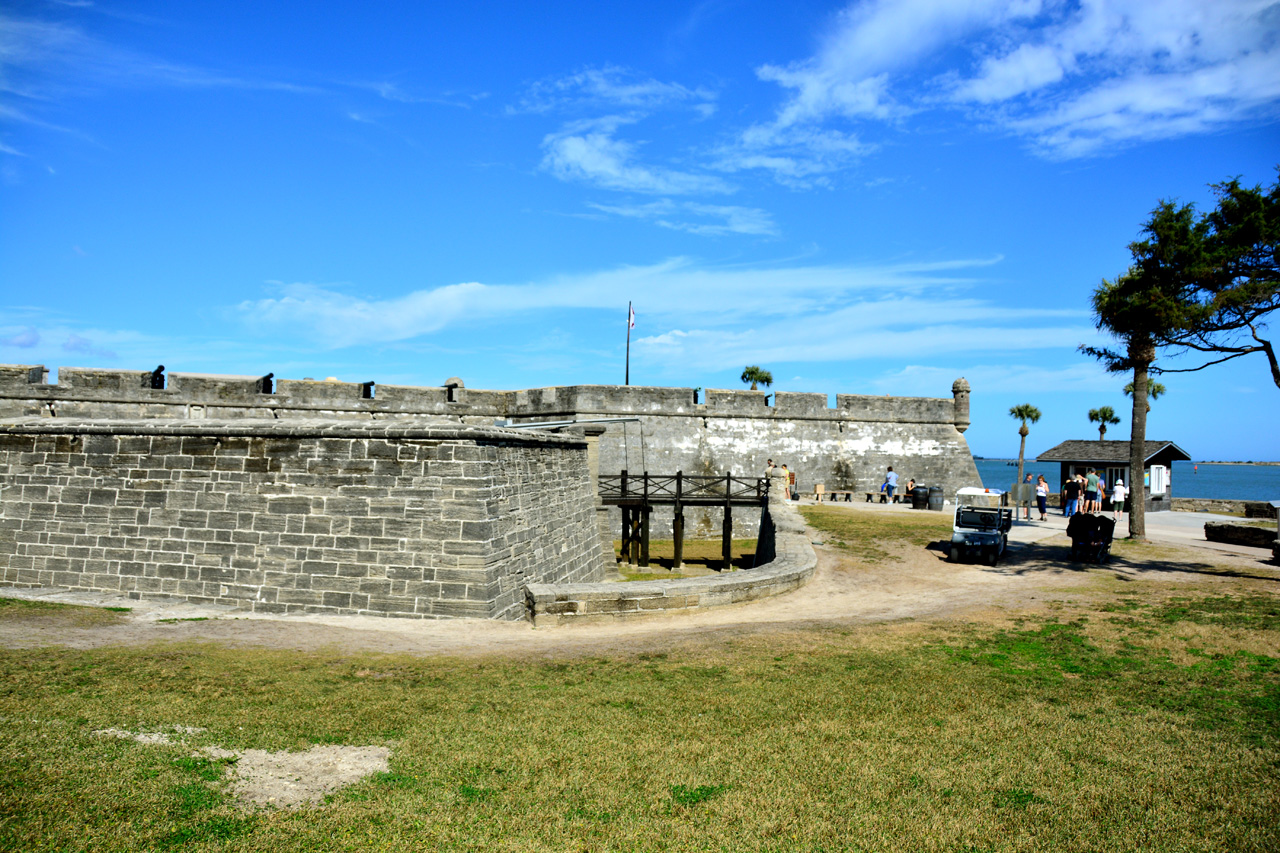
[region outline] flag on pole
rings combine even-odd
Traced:
[[[635,328],[635,314],[634,309],[629,303],[629,315],[628,328],[631,329]]]

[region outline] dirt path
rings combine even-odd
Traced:
[[[669,647],[675,638],[730,635],[784,629],[811,623],[865,624],[908,619],[964,618],[970,620],[1005,619],[1011,612],[1041,610],[1053,602],[1097,596],[1113,579],[1195,585],[1215,589],[1250,588],[1280,593],[1280,567],[1252,554],[1223,553],[1167,541],[1143,553],[1142,559],[1119,556],[1107,567],[1085,566],[1065,560],[1069,543],[1063,535],[1011,547],[1010,555],[998,568],[947,563],[940,542],[929,548],[902,546],[892,550],[894,558],[875,565],[857,562],[835,549],[817,545],[818,567],[813,580],[801,590],[777,598],[689,614],[652,616],[637,620],[533,628],[530,624],[469,620],[425,621],[353,616],[266,616],[180,604],[111,600],[104,596],[3,589],[0,595],[75,603],[131,607],[131,613],[114,625],[79,626],[53,615],[0,620],[0,647],[25,648],[51,644],[82,648],[162,642],[214,642],[236,647],[435,655],[545,657],[617,654]]]

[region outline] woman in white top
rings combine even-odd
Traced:
[[[1124,513],[1124,504],[1128,491],[1122,479],[1117,479],[1116,484],[1113,489],[1111,498],[1113,506],[1113,518],[1118,520],[1119,516]]]

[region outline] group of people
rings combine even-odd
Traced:
[[[897,485],[899,480],[898,475],[894,470],[892,466],[888,466],[885,479],[880,488],[882,503],[887,502],[891,503],[895,502],[895,496],[897,492]],[[905,489],[902,494],[909,497],[916,486],[916,481],[912,477],[907,483]]]
[[[1076,474],[1065,481],[1062,492],[1064,517],[1071,517],[1079,512],[1090,513],[1101,513],[1103,509],[1103,502],[1108,498],[1107,485],[1104,478],[1093,468],[1089,468],[1085,475]],[[1123,513],[1128,490],[1122,479],[1118,479],[1110,493],[1113,517],[1118,520]]]
[[[1103,502],[1108,499],[1107,485],[1104,477],[1091,467],[1085,475],[1076,474],[1065,481],[1061,493],[1061,503],[1064,517],[1068,518],[1078,513],[1103,513]],[[1028,472],[1023,485],[1034,486],[1036,501],[1041,521],[1047,521],[1047,501],[1051,489],[1044,476],[1040,475],[1032,482],[1033,475]],[[1123,513],[1128,490],[1122,479],[1118,479],[1109,496],[1112,506],[1113,518],[1118,519]],[[1030,520],[1030,504],[1026,503],[1026,519]]]
[[[788,470],[787,465],[775,466],[774,459],[768,459],[766,469],[764,473],[767,482],[769,482],[769,478],[773,476],[775,469],[780,468],[782,473],[786,478],[787,497],[792,500],[798,500],[799,498],[797,482],[795,473]]]

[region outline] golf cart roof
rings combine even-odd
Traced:
[[[957,497],[985,495],[1000,496],[1005,492],[999,489],[990,489],[978,487],[964,487],[957,490]]]

